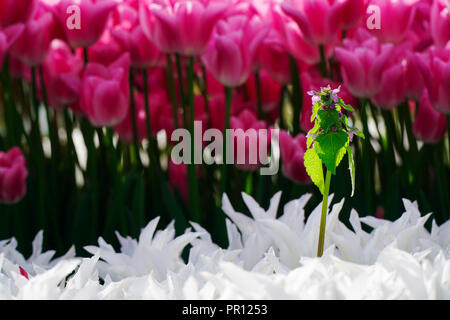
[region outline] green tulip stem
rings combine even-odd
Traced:
[[[325,234],[326,222],[328,203],[328,198],[330,186],[331,178],[331,171],[327,169],[327,172],[325,182],[325,186],[323,195],[322,210],[321,215],[320,228],[318,246],[317,256],[320,257],[323,255],[324,245]]]

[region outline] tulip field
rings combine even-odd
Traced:
[[[450,0],[0,0],[0,299],[450,299]]]

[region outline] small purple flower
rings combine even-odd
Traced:
[[[339,100],[339,98],[337,94],[340,92],[340,86],[336,89],[332,90],[331,95],[331,99],[334,100],[332,101],[337,103]]]
[[[318,135],[317,134],[313,134],[309,133],[306,135],[306,139],[307,138],[311,137],[313,141],[315,140]]]
[[[348,132],[349,137],[349,141],[352,142],[353,137],[355,133],[360,132],[356,129],[352,130]]]
[[[321,92],[326,93],[330,91],[331,89],[330,85],[326,86],[328,87],[321,87]]]
[[[342,118],[343,116],[343,115],[340,111],[339,113],[339,118]]]
[[[335,109],[335,105],[333,103],[330,107],[331,109]]]
[[[313,105],[321,100],[320,96],[318,96],[314,95],[312,98],[312,103]]]
[[[337,131],[337,127],[333,127],[333,131],[337,132],[335,131]]]

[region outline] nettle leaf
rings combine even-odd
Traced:
[[[334,175],[336,172],[336,164],[339,156],[341,156],[341,152],[340,149],[346,146],[349,139],[348,134],[342,131],[337,131],[335,132],[330,132],[326,134],[320,135],[315,139],[314,149],[319,157],[323,162],[329,171],[330,170]]]
[[[320,129],[320,126],[318,122],[316,121],[313,128],[308,132],[307,144],[307,148],[310,148],[311,144],[313,143],[314,139],[313,137],[316,136]]]
[[[342,120],[345,125],[348,126],[348,117],[346,115],[342,115]]]
[[[364,133],[358,130],[358,129],[347,124],[346,126],[348,131],[353,131],[353,134],[357,136],[363,138],[361,139],[365,139],[365,137]]]
[[[309,149],[311,146],[313,142],[314,141],[312,136],[309,136],[307,139],[307,148]]]
[[[365,139],[365,136],[363,132],[359,131],[358,131],[354,133],[355,135],[364,139]]]
[[[324,184],[323,169],[322,162],[318,155],[314,149],[309,149],[305,152],[304,159],[304,163],[306,170],[312,181],[319,189],[323,195],[324,189]]]
[[[351,178],[352,190],[351,197],[353,196],[355,188],[355,166],[353,158],[352,153],[351,147],[348,145],[346,149],[347,151],[348,159],[349,163],[349,167]]]
[[[311,134],[317,134],[320,128],[320,126],[318,122],[315,122],[314,126],[313,127],[308,133]]]
[[[313,110],[310,120],[312,122],[314,121],[321,106],[320,102],[316,102],[313,106]]]
[[[318,112],[318,116],[320,127],[325,131],[334,126],[339,122],[340,118],[339,119],[339,114],[336,110],[332,109],[328,109],[330,110],[321,110]]]
[[[347,151],[346,147],[348,146],[348,141],[345,146],[339,149],[339,150],[337,154],[335,166],[338,167],[343,158]]]
[[[345,104],[343,100],[340,97],[339,100],[338,104],[343,108],[349,111],[354,112],[354,108],[352,106]]]

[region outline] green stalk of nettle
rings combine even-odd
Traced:
[[[333,90],[329,87],[321,88],[320,92],[311,91],[307,93],[312,96],[313,110],[310,122],[314,122],[314,127],[308,132],[307,139],[307,150],[304,157],[304,163],[308,174],[313,182],[319,189],[323,196],[318,248],[317,254],[319,258],[323,255],[327,209],[328,205],[328,197],[332,175],[336,174],[336,169],[347,152],[352,186],[352,196],[353,196],[355,185],[355,168],[351,148],[349,144],[352,140],[354,135],[364,138],[363,133],[349,125],[348,118],[344,113],[344,109],[351,112],[355,110],[351,106],[346,104],[338,95],[340,87]],[[324,180],[323,168],[324,164],[326,168],[326,176]]]

